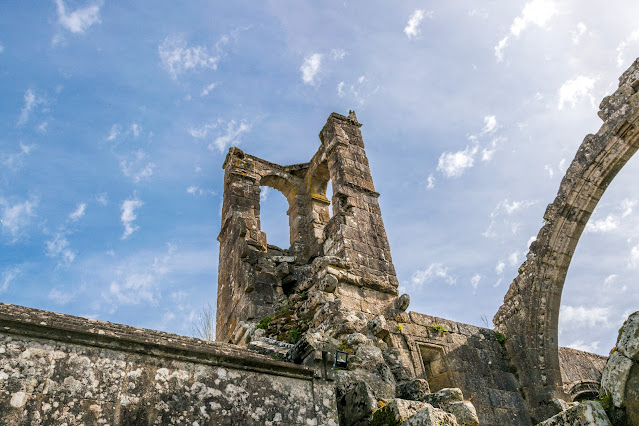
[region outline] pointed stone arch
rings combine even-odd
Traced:
[[[599,115],[605,122],[596,134],[586,136],[560,185],[558,193],[553,203],[548,206],[544,215],[544,224],[535,241],[531,244],[527,259],[519,269],[519,274],[512,283],[493,321],[497,329],[507,336],[506,344],[512,360],[518,372],[522,390],[534,418],[539,421],[549,417],[559,411],[559,407],[552,401],[558,398],[569,400],[562,388],[558,351],[558,327],[559,311],[563,286],[570,263],[579,239],[593,211],[610,183],[639,147],[639,58],[620,78],[619,88],[614,94],[605,98],[601,103]]]

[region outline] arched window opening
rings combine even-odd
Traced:
[[[266,235],[268,245],[276,246],[282,249],[288,249],[290,246],[290,230],[288,216],[288,211],[289,205],[287,200],[281,192],[267,186],[260,186],[260,225],[261,229]]]
[[[330,201],[329,210],[329,216],[331,219],[334,215],[333,190],[332,181],[332,180],[329,179],[326,190],[326,198]]]

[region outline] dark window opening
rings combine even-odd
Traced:
[[[419,346],[424,368],[424,378],[428,381],[431,391],[434,392],[444,388],[454,387],[450,375],[443,348],[436,345],[421,345]]]

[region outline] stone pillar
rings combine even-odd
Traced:
[[[391,257],[390,248],[384,226],[378,201],[379,194],[375,190],[372,179],[360,129],[361,125],[357,120],[353,111],[346,117],[332,112],[320,134],[323,149],[326,155],[329,173],[333,188],[333,217],[324,230],[324,254],[337,256],[354,263],[363,277],[363,281],[368,287],[390,293],[397,294],[398,283]]]
[[[218,240],[220,244],[218,276],[218,288],[216,320],[216,341],[228,342],[241,319],[255,318],[273,301],[274,289],[267,283],[261,286],[251,262],[251,253],[266,252],[266,235],[260,230],[259,215],[259,200],[260,193],[259,180],[254,173],[254,161],[237,148],[231,148],[224,163],[225,174],[222,216],[222,225]]]

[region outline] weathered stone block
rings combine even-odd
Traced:
[[[428,404],[426,404],[423,408],[418,411],[401,424],[403,426],[456,426],[460,424],[454,415],[446,412],[440,409],[435,408]]]
[[[623,355],[619,351],[615,351],[610,357],[603,370],[601,386],[603,394],[610,395],[613,403],[616,407],[621,407],[624,399],[626,383],[632,367],[633,361]]]
[[[407,400],[424,401],[426,397],[430,394],[430,389],[427,380],[423,379],[415,379],[399,384],[396,389],[396,394],[398,398],[407,399]]]
[[[350,425],[370,416],[377,407],[377,401],[373,392],[369,385],[365,381],[361,381],[352,384],[341,390],[341,395],[338,395],[339,399],[338,404],[340,424],[346,425]]]
[[[403,422],[429,404],[423,402],[406,400],[398,398],[393,399],[384,406],[376,410],[373,414],[371,422],[372,425],[398,425]]]
[[[617,350],[627,357],[636,361],[639,361],[639,311],[630,315],[622,327],[617,343]]]
[[[538,424],[538,426],[609,426],[611,424],[604,410],[600,404],[594,401],[585,401],[548,419],[545,421]]]
[[[440,390],[436,392],[425,396],[422,402],[426,402],[438,408],[444,408],[449,404],[454,402],[463,401],[463,395],[461,390],[457,388],[446,388]]]
[[[458,424],[462,426],[477,426],[479,423],[478,415],[474,406],[470,401],[457,401],[451,403],[446,406],[445,410],[455,416]]]

